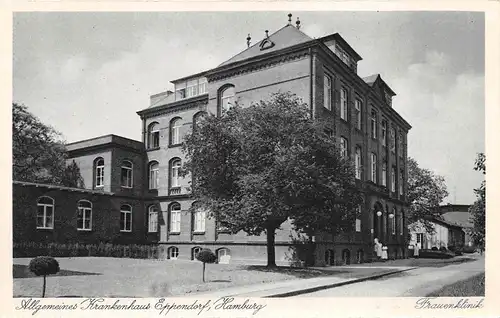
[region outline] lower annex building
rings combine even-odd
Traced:
[[[68,144],[67,149],[70,159],[80,167],[85,189],[75,189],[13,181],[13,202],[14,242],[83,242],[88,245],[106,242],[117,244],[156,244],[160,246],[162,259],[193,259],[197,251],[204,247],[215,250],[220,262],[266,262],[266,235],[250,236],[245,233],[231,233],[217,225],[205,211],[198,209],[191,213],[189,208],[195,203],[189,193],[189,181],[178,174],[184,160],[181,148],[183,137],[205,113],[219,114],[236,102],[242,105],[268,98],[277,91],[290,91],[307,103],[314,118],[325,117],[331,124],[331,134],[339,143],[342,155],[351,157],[355,166],[357,182],[364,196],[364,204],[360,206],[361,216],[353,226],[353,232],[334,236],[324,233],[316,235],[312,246],[298,247],[292,239],[295,234],[289,223],[276,232],[276,263],[287,264],[298,258],[313,265],[333,265],[364,262],[372,258],[374,238],[387,246],[390,259],[406,257],[408,244],[406,187],[407,177],[407,135],[411,127],[393,108],[392,99],[395,94],[378,74],[362,78],[357,73],[357,63],[362,59],[338,33],[315,39],[300,31],[300,20],[293,26],[290,15],[286,26],[271,34],[266,31],[262,39],[253,45],[248,35],[246,49],[213,69],[172,81],[176,89],[150,96],[150,106],[137,112],[142,121],[142,142],[113,135],[109,135]]]

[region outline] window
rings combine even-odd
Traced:
[[[131,232],[132,228],[132,209],[130,205],[122,205],[120,209],[121,212],[120,217],[120,231],[125,232]]]
[[[77,227],[78,230],[91,230],[92,224],[92,206],[91,202],[84,200],[80,200],[78,203]]]
[[[186,92],[186,96],[187,98],[197,96],[198,94],[198,80],[196,79],[187,82]]]
[[[37,229],[53,229],[54,225],[54,200],[49,197],[40,197],[37,202]]]
[[[170,187],[173,188],[180,187],[180,176],[179,174],[181,166],[181,160],[179,159],[173,159],[171,162],[171,172]]]
[[[393,215],[391,219],[391,232],[394,236],[396,232],[396,209],[394,208],[393,210],[393,214],[391,215]]]
[[[176,203],[173,203],[170,207],[170,232],[179,233],[180,233],[180,229],[181,211],[180,204]]]
[[[385,148],[386,145],[387,137],[387,122],[386,120],[382,120],[381,129],[381,134],[382,144]]]
[[[203,94],[207,93],[207,87],[208,83],[206,78],[201,78],[200,80],[199,78],[198,88],[198,92],[200,95]]]
[[[375,139],[377,138],[377,112],[374,110],[372,110],[371,113],[371,137]]]
[[[331,111],[332,108],[332,78],[328,75],[324,75],[324,107]]]
[[[362,207],[360,203],[357,208],[357,217],[355,221],[355,231],[357,232],[361,232],[361,220],[358,218],[361,216],[362,212]]]
[[[423,242],[423,233],[416,233],[416,239],[418,244],[422,244]]]
[[[177,145],[181,143],[181,129],[182,127],[181,118],[175,118],[171,120],[170,125],[170,144],[173,145]]]
[[[398,152],[400,157],[403,157],[404,155],[404,142],[403,135],[404,134],[400,133],[398,139]]]
[[[342,119],[347,121],[348,115],[348,97],[347,90],[345,89],[341,89],[340,94],[340,107],[341,117]]]
[[[159,146],[159,139],[160,135],[159,124],[155,122],[156,123],[151,123],[148,128],[148,142],[147,140],[148,149],[152,149],[160,147]]]
[[[355,231],[357,232],[361,232],[361,221],[360,219],[356,219],[355,222]]]
[[[175,84],[175,100],[179,100],[196,96],[206,94],[207,90],[207,79],[203,77],[199,78],[191,79],[187,81],[181,82]]]
[[[99,158],[96,160],[95,167],[95,187],[103,187],[104,185],[104,160],[103,158]]]
[[[127,188],[132,188],[133,182],[133,164],[129,161],[123,161],[121,167],[121,186]]]
[[[403,235],[404,231],[404,211],[401,211],[401,215],[399,220],[400,222],[400,235]]]
[[[396,191],[396,171],[395,167],[392,167],[391,172],[391,191],[394,192]]]
[[[387,186],[387,163],[385,160],[382,165],[382,181],[381,179],[382,186]]]
[[[355,102],[356,120],[356,128],[359,130],[363,129],[362,128],[362,102],[358,99],[357,98]]]
[[[194,228],[194,232],[205,232],[205,228],[206,212],[205,210],[201,208],[197,208],[194,213],[194,224],[193,222]]]
[[[221,264],[228,264],[230,261],[231,253],[230,255],[230,250],[226,248],[222,248],[218,250],[217,251],[218,262]]]
[[[399,176],[399,192],[402,197],[403,193],[404,187],[403,185],[404,185],[403,179],[404,181],[404,172],[405,171],[401,170]]]
[[[149,166],[149,189],[158,189],[159,181],[159,163],[157,162],[151,162]]]
[[[193,116],[193,130],[195,130],[200,124],[207,115],[207,113],[203,111],[201,111],[197,113]]]
[[[192,250],[192,260],[195,260],[198,253],[201,252],[202,248],[198,246],[197,247],[193,247]]]
[[[395,137],[396,133],[395,128],[391,128],[390,133],[390,148],[392,152],[395,152]]]
[[[158,230],[158,209],[156,205],[153,205],[149,207],[148,220],[148,232],[157,232]]]
[[[377,182],[377,157],[375,153],[371,153],[371,181],[375,183]]]
[[[361,179],[361,167],[362,167],[361,149],[360,147],[356,147],[355,154],[355,175],[356,179]]]
[[[229,86],[221,91],[220,96],[220,106],[221,114],[227,111],[231,108],[235,106],[235,90],[234,86]]]
[[[177,247],[173,246],[168,249],[168,259],[177,259],[179,255],[179,249]]]
[[[340,139],[340,145],[341,155],[343,158],[347,158],[348,156],[348,142],[346,138],[342,137]]]

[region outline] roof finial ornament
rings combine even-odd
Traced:
[[[292,24],[292,20],[291,17],[292,19],[292,15],[290,12],[288,15],[288,25],[291,25]]]
[[[299,17],[297,17],[296,24],[297,29],[300,29],[300,22],[301,24]]]
[[[268,32],[270,31],[266,30],[265,29],[266,37],[267,38],[269,38]]]
[[[247,41],[247,47],[250,47],[251,41],[251,37],[249,33],[246,39]]]

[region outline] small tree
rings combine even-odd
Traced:
[[[58,273],[60,269],[58,261],[52,257],[48,256],[40,256],[36,257],[30,261],[29,266],[30,271],[34,273],[37,276],[43,276],[43,290],[42,297],[45,297],[46,283],[46,276],[52,274]]]
[[[209,249],[205,248],[196,254],[196,259],[203,263],[203,273],[202,278],[204,283],[205,281],[205,269],[206,263],[215,263],[217,259],[216,255]]]
[[[471,216],[471,220],[473,224],[473,228],[469,232],[473,239],[475,244],[480,248],[481,254],[483,250],[485,245],[485,218],[486,196],[486,183],[484,179],[479,188],[474,190],[477,198],[473,205],[469,209]],[[481,172],[485,175],[486,174],[485,157],[484,153],[479,153],[475,162],[474,170]]]

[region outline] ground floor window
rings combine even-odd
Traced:
[[[177,259],[179,255],[179,249],[177,247],[173,246],[168,249],[168,258],[171,259]]]
[[[328,265],[335,265],[335,255],[333,250],[331,249],[329,249],[325,251],[325,263]]]
[[[357,252],[357,262],[358,264],[363,263],[364,259],[364,251],[361,249],[360,248]]]
[[[125,232],[131,232],[132,222],[132,207],[129,205],[122,205],[120,209],[121,210],[120,217],[120,231]]]
[[[350,254],[350,250],[348,249],[344,249],[342,252],[342,260],[344,265],[349,265],[350,263],[350,258],[351,258]]]
[[[193,249],[192,247],[192,252],[191,259],[194,260],[195,260],[197,255],[202,249],[201,247],[194,247]]]
[[[231,257],[230,250],[226,248],[222,248],[217,251],[218,262],[221,264],[228,264],[230,260]]]

